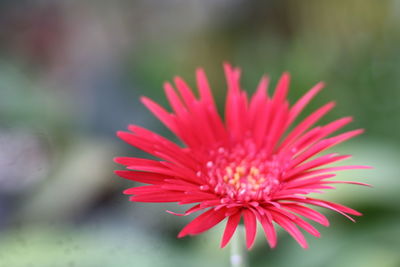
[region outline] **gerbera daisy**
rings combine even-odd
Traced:
[[[182,229],[178,236],[195,235],[206,231],[227,218],[226,225],[220,247],[226,246],[236,229],[242,217],[246,232],[246,243],[248,250],[252,247],[256,235],[257,221],[263,226],[269,246],[275,247],[277,242],[276,224],[287,231],[303,248],[307,248],[307,243],[299,227],[317,237],[321,235],[305,218],[325,226],[329,225],[327,218],[309,206],[317,206],[333,210],[353,220],[349,215],[360,216],[359,212],[348,207],[309,196],[310,193],[319,193],[323,190],[333,188],[332,184],[340,183],[367,184],[355,182],[328,180],[336,175],[332,172],[367,167],[351,165],[330,167],[326,166],[351,157],[332,153],[322,155],[318,154],[363,132],[361,129],[350,131],[332,137],[328,137],[351,121],[352,117],[345,117],[322,126],[314,126],[322,117],[334,107],[334,102],[330,102],[318,109],[294,126],[294,122],[303,109],[309,102],[323,87],[323,83],[318,83],[293,105],[289,104],[287,98],[290,77],[287,72],[282,75],[272,96],[267,94],[268,78],[263,76],[255,93],[249,101],[247,94],[240,87],[240,70],[224,64],[228,90],[225,108],[225,121],[219,115],[204,71],[200,69],[196,70],[197,85],[199,93],[198,98],[186,83],[179,77],[174,78],[174,84],[164,83],[165,92],[173,112],[167,111],[159,105],[144,96],[141,100],[148,109],[185,144],[181,146],[153,132],[135,125],[128,126],[129,132],[118,132],[117,135],[126,142],[154,156],[160,160],[126,157],[119,157],[114,160],[123,165],[129,170],[119,170],[115,173],[124,178],[149,185],[136,187],[125,190],[125,194],[132,195],[129,200],[137,202],[178,202],[178,204],[195,204],[183,214],[168,212],[179,216],[204,211]]]

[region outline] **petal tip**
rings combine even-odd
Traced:
[[[126,133],[123,131],[118,131],[117,130],[116,135],[118,138],[122,138],[122,136]]]
[[[220,246],[221,249],[225,248],[229,242],[227,242],[221,241]]]
[[[122,176],[120,175],[124,172],[121,170],[114,170],[113,173],[118,176]]]
[[[271,249],[275,249],[277,245],[277,242],[271,243],[273,242],[269,243],[271,242],[268,243]]]
[[[178,233],[177,238],[182,238],[186,236],[188,234],[184,231],[182,231]]]
[[[196,75],[204,75],[205,73],[204,69],[202,67],[198,67],[197,69],[196,67],[195,73],[196,71]]]
[[[141,96],[140,99],[141,102],[145,104],[146,103],[150,101],[150,99],[149,98],[145,96]]]
[[[124,192],[121,192],[125,195],[133,195],[131,193],[131,189],[133,188],[129,188],[122,191]]]
[[[122,163],[124,158],[122,157],[114,157],[113,159],[114,163],[120,164],[123,165],[123,163]]]

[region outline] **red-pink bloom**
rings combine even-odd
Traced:
[[[126,166],[128,170],[119,170],[115,173],[124,178],[150,185],[126,189],[124,194],[132,195],[129,200],[139,202],[178,202],[178,204],[196,204],[183,214],[170,213],[177,215],[187,215],[200,211],[205,211],[182,229],[178,237],[200,234],[227,218],[226,227],[222,238],[221,247],[226,246],[243,217],[246,233],[246,244],[249,249],[255,241],[257,220],[262,226],[270,246],[275,248],[277,241],[275,224],[279,225],[289,233],[304,249],[308,245],[299,227],[312,235],[319,237],[319,232],[308,222],[300,216],[325,226],[329,225],[328,218],[308,206],[318,206],[333,210],[353,220],[349,215],[361,216],[359,212],[345,206],[308,196],[311,192],[320,194],[321,190],[334,188],[332,184],[347,183],[367,185],[362,183],[330,180],[336,171],[368,167],[351,165],[330,167],[326,166],[351,157],[330,153],[322,156],[318,154],[363,132],[362,130],[353,130],[332,137],[328,137],[351,121],[352,117],[345,117],[322,126],[313,126],[335,106],[334,102],[329,102],[295,125],[293,123],[306,105],[323,88],[323,83],[318,83],[294,104],[290,106],[287,99],[290,75],[285,72],[280,79],[272,96],[267,93],[268,77],[262,78],[255,93],[250,100],[239,84],[240,70],[224,64],[228,88],[225,110],[225,123],[219,115],[207,79],[203,70],[198,68],[196,74],[199,97],[196,97],[187,84],[179,76],[174,79],[177,92],[169,82],[165,84],[165,92],[173,111],[169,112],[148,98],[143,97],[142,101],[153,114],[159,119],[184,143],[182,147],[150,131],[135,125],[129,125],[129,132],[118,132],[118,136],[128,143],[160,159],[155,160],[127,157],[115,158],[116,162]]]

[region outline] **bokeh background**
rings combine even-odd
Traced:
[[[263,236],[259,234],[256,245],[249,255],[251,266],[400,267],[400,185],[399,181],[400,89],[400,0],[276,1],[222,0],[203,0],[67,1],[1,0],[0,5],[0,266],[8,267],[31,266],[94,266],[228,266],[229,249],[220,250],[219,244],[222,228],[218,227],[200,236],[178,240],[175,235],[191,218],[179,218],[163,212],[167,209],[181,211],[174,205],[132,203],[120,192],[133,184],[115,176],[112,171],[120,167],[112,162],[114,156],[143,155],[115,137],[115,132],[124,128],[130,123],[138,124],[174,138],[139,102],[139,95],[146,95],[166,105],[161,83],[179,74],[194,86],[194,69],[200,65],[205,68],[219,103],[222,107],[226,87],[221,64],[226,60],[243,69],[242,86],[252,93],[262,73],[269,73],[274,85],[282,71],[289,70],[292,75],[291,96],[292,101],[322,79],[328,86],[310,105],[308,112],[334,98],[338,103],[336,109],[327,116],[326,121],[353,114],[356,121],[346,129],[361,127],[366,129],[366,134],[338,147],[339,152],[354,154],[352,162],[374,166],[375,170],[351,171],[342,176],[373,184],[373,189],[347,185],[325,196],[351,206],[366,214],[355,224],[332,212],[326,212],[332,222],[329,228],[318,227],[324,236],[320,239],[309,236],[310,250],[304,251],[285,233],[281,231],[278,247],[273,250],[268,248]]]

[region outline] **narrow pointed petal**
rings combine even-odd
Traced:
[[[286,146],[292,142],[307,130],[326,114],[335,106],[335,102],[330,102],[320,108],[310,115],[297,126],[291,132],[286,138],[281,146],[281,147],[285,147]]]
[[[306,197],[308,198],[300,199],[296,199],[295,201],[307,204],[318,206],[332,210],[337,212],[341,214],[350,220],[354,222],[356,221],[353,218],[348,215],[349,214],[357,216],[363,215],[359,212],[342,205],[335,203],[330,202],[312,198]]]
[[[207,107],[209,107],[213,110],[217,109],[216,108],[214,99],[212,95],[208,80],[203,69],[200,68],[196,70],[197,86],[198,86],[201,100],[205,103]]]
[[[146,131],[143,129],[138,130],[141,127],[130,125],[128,129],[136,133],[132,133],[120,131],[117,132],[117,136],[129,144],[155,156],[157,156],[165,160],[169,160],[178,164],[183,164],[187,166],[193,166],[193,160],[178,146],[172,142],[168,141],[160,136],[155,134],[150,131]]]
[[[150,193],[137,195],[133,196],[130,197],[130,201],[139,202],[147,202],[151,203],[164,202],[177,202],[181,200],[186,195],[182,192],[176,192],[160,191],[158,192]]]
[[[290,111],[290,115],[289,117],[288,124],[290,124],[294,121],[304,108],[315,96],[317,94],[321,91],[324,86],[324,82],[320,82],[311,89],[302,97],[294,104]]]
[[[286,99],[289,87],[290,80],[290,76],[288,72],[283,73],[283,74],[278,82],[273,98],[273,100],[275,104],[279,104],[283,102]]]
[[[168,210],[166,210],[166,212],[176,216],[186,216],[203,209],[199,203],[198,205],[196,205],[186,211],[184,212],[186,213],[180,214],[176,213]]]
[[[259,212],[259,214],[258,218],[262,226],[265,233],[265,236],[268,243],[271,248],[275,248],[277,244],[277,234],[273,224],[272,217],[268,211],[261,208],[260,208],[256,210],[260,211]]]
[[[258,122],[257,117],[257,113],[259,110],[261,105],[265,104],[268,98],[267,92],[269,80],[267,76],[263,76],[259,84],[256,92],[251,99],[249,110],[249,119],[251,123],[252,128],[254,124]]]
[[[314,210],[304,206],[298,204],[292,203],[288,203],[283,205],[283,207],[302,216],[319,223],[324,226],[329,226],[329,222],[327,218],[322,214]]]
[[[186,108],[170,83],[165,83],[164,86],[165,93],[170,104],[172,108],[175,113],[176,114],[181,117],[187,112]]]
[[[322,140],[311,148],[306,151],[295,158],[292,163],[294,166],[302,162],[303,162],[317,154],[322,152],[336,145],[346,141],[349,139],[361,134],[363,132],[362,128],[357,130],[353,130],[337,136]]]
[[[177,129],[174,121],[172,116],[166,110],[156,103],[148,98],[142,96],[141,100],[144,105],[162,122],[173,132],[177,135]]]
[[[279,214],[280,213],[273,212],[272,215],[275,222],[276,222],[284,229],[299,243],[302,248],[306,249],[308,248],[308,244],[304,236],[301,232],[290,219]]]
[[[196,99],[191,88],[189,87],[183,79],[179,77],[175,77],[174,80],[175,83],[177,88],[181,95],[186,105],[187,106],[189,107],[193,105],[196,101]]]
[[[370,187],[374,187],[370,184],[360,182],[350,181],[327,181],[327,183],[332,184],[336,183],[339,184],[349,184],[358,185]]]
[[[350,158],[352,156],[348,155],[337,156],[337,154],[333,153],[332,153],[317,158],[301,164],[296,166],[289,171],[287,172],[286,179],[287,180],[300,174],[306,171],[312,170],[312,169],[326,165],[346,159]]]
[[[246,231],[246,245],[249,250],[253,245],[255,240],[257,227],[256,222],[256,218],[254,214],[251,210],[247,209],[246,208],[243,212],[244,223]]]
[[[221,209],[217,211],[213,210],[215,209],[210,209],[197,217],[184,227],[178,235],[178,238],[181,238],[187,235],[194,235],[199,234],[209,229],[214,226],[220,222],[226,217],[225,214],[226,210],[225,209]]]
[[[119,176],[123,178],[131,180],[142,183],[155,184],[163,184],[165,179],[170,178],[167,176],[153,173],[124,170],[118,170],[114,171],[114,173]]]
[[[241,216],[241,212],[236,212],[236,213],[230,216],[227,222],[224,232],[221,242],[221,248],[224,248],[229,242],[231,238],[235,232],[238,225],[240,221]]]

